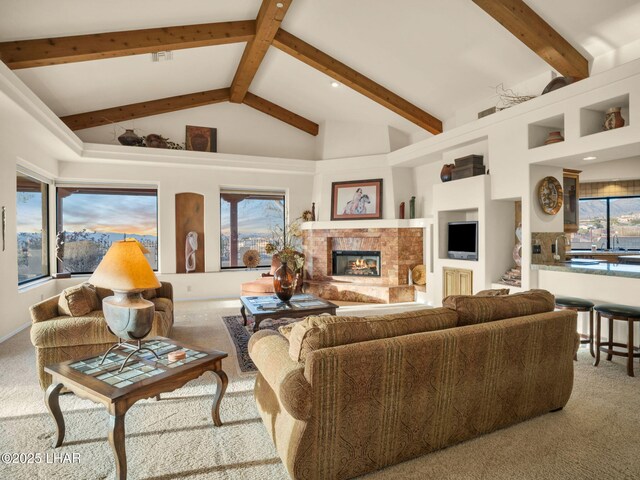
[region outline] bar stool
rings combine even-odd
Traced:
[[[597,366],[599,363],[601,351],[607,353],[607,360],[611,361],[613,355],[622,356],[627,356],[627,374],[632,377],[634,376],[633,358],[640,358],[640,349],[633,346],[634,336],[634,321],[640,321],[640,307],[629,306],[618,304],[601,304],[594,307],[597,313],[596,318],[596,334],[595,338],[596,346],[596,356],[593,365]],[[614,320],[626,321],[628,324],[628,340],[626,345],[618,342],[613,342],[613,324]],[[609,321],[609,337],[607,345],[601,347],[601,317],[606,317]],[[626,351],[614,350],[614,347],[626,348]]]
[[[580,344],[589,344],[590,356],[595,357],[594,353],[593,338],[593,315],[594,303],[587,300],[575,297],[571,297],[555,296],[555,308],[562,310],[572,310],[578,312],[589,312],[589,332],[588,336],[581,335]],[[577,361],[577,353],[574,357]]]

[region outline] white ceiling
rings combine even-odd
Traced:
[[[470,0],[404,0],[393,2],[377,0],[294,0],[282,27],[331,55],[443,120],[453,117],[456,111],[471,103],[487,98],[497,84],[513,85],[547,72],[551,68]],[[175,51],[173,62],[151,63],[150,54],[21,70],[15,72],[57,115],[65,115],[187,93],[229,86],[243,50],[244,43]],[[0,41],[256,18],[261,0],[148,0],[99,2],[95,0],[0,0]],[[252,92],[319,123],[330,120],[390,125],[409,134],[421,132],[420,128],[346,87],[332,88],[328,77],[271,47],[251,87]],[[590,59],[616,49],[640,38],[640,3],[636,0],[528,0],[528,4]]]

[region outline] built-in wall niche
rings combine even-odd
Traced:
[[[560,132],[560,135],[564,138],[564,114],[560,114],[555,116],[532,123],[528,125],[528,148],[531,149],[554,144],[552,143],[546,143],[549,138],[550,133],[555,132]]]
[[[438,213],[438,255],[440,259],[449,259],[448,252],[448,224],[452,222],[459,222],[478,221],[478,209],[470,209],[468,210],[460,210],[442,211]]]
[[[621,113],[622,117],[625,121],[623,128],[629,126],[630,117],[629,112],[629,93],[619,96],[584,107],[580,109],[580,136],[582,137],[599,133],[611,130],[605,130],[605,120],[607,111],[612,108],[621,108]]]

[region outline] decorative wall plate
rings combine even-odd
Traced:
[[[547,176],[541,180],[538,186],[538,201],[545,214],[554,215],[558,213],[562,207],[563,203],[563,190],[559,181],[555,178],[551,176]]]

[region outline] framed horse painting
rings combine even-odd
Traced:
[[[382,219],[382,179],[374,179],[370,180],[332,182],[331,209],[331,220],[377,219]]]

